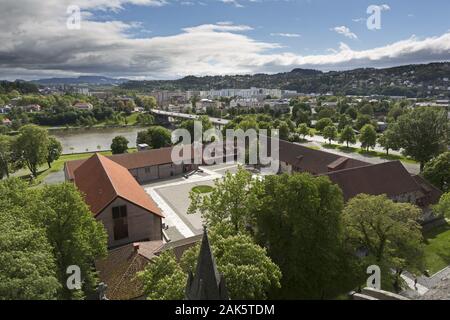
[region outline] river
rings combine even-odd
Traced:
[[[101,128],[79,129],[71,129],[51,130],[49,133],[57,138],[61,143],[63,147],[63,154],[79,153],[86,152],[101,151],[110,150],[110,146],[114,137],[121,135],[125,137],[129,142],[128,147],[136,147],[137,133],[146,129],[145,128],[133,127],[124,127],[122,128]]]

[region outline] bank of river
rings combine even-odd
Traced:
[[[114,137],[121,135],[125,137],[129,142],[128,147],[136,147],[137,133],[140,131],[145,130],[145,128],[139,127],[121,127],[119,128],[103,128],[69,129],[52,129],[49,133],[57,138],[61,143],[63,147],[63,154],[80,153],[86,152],[105,151],[110,150],[110,146]]]

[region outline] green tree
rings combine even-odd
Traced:
[[[156,98],[152,96],[141,96],[137,98],[136,99],[136,104],[140,107],[144,108],[147,111],[156,108],[157,104]]]
[[[25,181],[15,178],[0,181],[0,205],[1,209],[0,220],[0,299],[56,299],[62,283],[58,283],[55,260],[52,247],[46,236],[45,228],[40,223],[36,223],[32,217],[38,217],[49,209],[43,202],[36,189],[29,189]]]
[[[281,290],[275,291],[273,297],[292,299],[319,299],[330,298],[346,290],[346,285],[344,279],[350,272],[342,269],[346,264],[343,253],[342,234],[342,227],[340,217],[343,206],[343,199],[341,190],[326,177],[314,177],[308,173],[290,175],[268,176],[263,180],[263,191],[260,195],[255,215],[257,223],[255,229],[257,242],[267,248],[269,256],[280,268],[283,275]]]
[[[67,276],[66,271],[68,266],[72,265],[76,265],[80,267],[83,281],[83,286],[82,290],[84,295],[93,294],[97,285],[97,279],[95,270],[93,270],[93,263],[95,259],[106,256],[107,250],[107,235],[102,223],[96,220],[77,189],[72,183],[64,183],[60,184],[46,186],[39,191],[39,195],[47,209],[32,216],[35,223],[46,230],[48,240],[53,249],[57,268],[57,276],[61,283],[65,284]],[[79,293],[68,290],[64,284],[59,294],[61,298],[67,299],[79,297]]]
[[[422,172],[426,163],[434,157],[438,155],[444,150],[447,143],[448,133],[447,112],[440,108],[420,107],[399,117],[397,122],[396,131],[399,137],[404,154],[412,158],[420,163],[420,171]]]
[[[172,145],[171,140],[171,132],[167,129],[163,127],[159,126],[153,126],[145,131],[138,132],[137,139],[137,144],[142,144],[144,143],[148,145],[153,149],[157,149],[165,147],[168,147]]]
[[[5,176],[9,178],[10,173],[12,166],[12,138],[8,136],[4,135],[0,135],[0,181]]]
[[[210,230],[209,234],[211,246],[218,270],[224,276],[229,295],[232,300],[267,299],[267,293],[274,289],[280,288],[281,271],[275,263],[268,257],[265,249],[257,245],[250,236],[242,234],[235,234],[232,226],[226,223],[223,223]],[[198,245],[187,250],[183,255],[181,261],[181,265],[186,273],[190,270],[195,271],[200,246]]]
[[[122,154],[127,152],[128,148],[128,144],[129,142],[125,137],[121,136],[117,136],[112,140],[111,149],[113,154]]]
[[[341,116],[340,114],[338,126],[338,131],[342,131],[346,126],[352,126],[353,122],[351,118],[347,115],[346,114],[342,114]]]
[[[299,135],[303,137],[305,140],[307,135],[311,135],[311,129],[304,123],[300,123],[302,124],[299,124],[297,131]]]
[[[153,125],[155,120],[154,119],[153,115],[149,114],[139,114],[137,117],[137,123],[141,126],[149,126]]]
[[[442,216],[448,218],[446,219],[450,219],[450,193],[446,193],[442,195],[438,203],[439,204],[437,204],[433,206],[433,210],[437,216]]]
[[[356,143],[356,137],[352,127],[350,126],[346,126],[342,131],[339,138],[339,143],[343,143],[345,142],[347,146],[347,148],[349,147],[349,143],[354,144]]]
[[[331,142],[337,138],[338,134],[335,126],[333,125],[325,127],[323,131],[323,135],[324,139],[328,139],[329,140],[329,144],[331,144]]]
[[[379,145],[383,147],[386,151],[386,154],[389,155],[389,150],[399,150],[400,148],[400,143],[398,135],[396,133],[395,129],[389,128],[378,138],[378,141]]]
[[[14,140],[13,149],[14,156],[20,164],[25,164],[35,178],[37,175],[38,167],[46,162],[48,153],[49,136],[46,130],[34,125],[27,125],[20,128],[18,137]]]
[[[417,222],[421,215],[421,210],[417,207],[408,203],[395,203],[384,195],[376,196],[361,194],[350,200],[343,211],[343,219],[348,242],[355,251],[363,248],[367,250],[368,254],[364,260],[367,265],[378,264],[382,270],[382,279],[390,279],[395,288],[399,288],[400,275],[407,268],[411,271],[418,271],[423,270],[423,240],[419,223]],[[390,273],[391,268],[396,271],[394,278]]]
[[[201,116],[196,120],[186,120],[182,122],[181,123],[179,127],[183,129],[184,129],[188,130],[192,138],[193,140],[194,138],[194,127],[195,121],[197,121],[201,122],[202,126],[202,133],[213,127],[212,123],[210,121],[209,117],[205,115],[202,116]]]
[[[360,130],[367,124],[371,124],[371,117],[367,115],[363,114],[359,114],[356,120],[355,125],[356,130]]]
[[[198,212],[201,213],[203,221],[209,226],[214,226],[226,220],[230,221],[236,231],[245,231],[245,228],[253,223],[253,218],[251,213],[252,205],[256,200],[259,182],[253,179],[251,173],[240,167],[234,176],[228,171],[223,179],[215,181],[214,189],[209,194],[202,194],[191,191],[189,197],[191,202],[187,212],[191,214]]]
[[[316,122],[315,128],[319,131],[321,132],[322,130],[328,126],[332,126],[333,125],[333,121],[329,118],[322,118]]]
[[[34,225],[30,220],[23,216],[25,214],[18,208],[5,209],[3,206],[0,216],[0,300],[42,300],[55,299],[60,286],[55,273],[55,262],[52,253],[52,249],[45,236],[45,232],[40,228]]]
[[[267,299],[267,293],[273,288],[279,288],[281,275],[279,268],[275,265],[267,255],[265,249],[255,244],[250,236],[241,234],[235,234],[232,226],[226,223],[222,223],[209,231],[210,243],[217,266],[219,272],[223,274],[229,294],[231,299]],[[167,300],[175,299],[180,300],[184,297],[184,291],[187,280],[187,273],[195,270],[199,252],[199,245],[188,249],[183,255],[179,264],[176,260],[174,254],[170,251],[166,251],[158,257],[140,274],[148,299]]]
[[[290,134],[290,128],[288,124],[284,121],[280,121],[277,127],[275,128],[279,130],[279,139],[284,140],[289,140]]]
[[[345,113],[353,120],[356,120],[358,115],[357,112],[354,107],[349,107],[346,111]]]
[[[433,159],[425,165],[423,173],[424,178],[440,189],[444,192],[450,191],[450,152],[445,152]]]
[[[367,124],[362,127],[359,139],[361,143],[362,148],[366,149],[368,152],[370,148],[374,148],[376,145],[377,138],[377,134],[375,129],[371,124]]]
[[[48,141],[47,150],[47,156],[46,160],[49,168],[51,168],[51,163],[52,163],[57,160],[58,160],[62,153],[63,148],[62,147],[61,143],[55,137],[51,136],[50,136]]]
[[[187,275],[178,263],[173,252],[174,251],[165,251],[160,255],[153,259],[151,264],[150,262],[144,271],[138,274],[144,285],[144,291],[148,300],[182,300],[184,297],[184,291],[187,280]]]

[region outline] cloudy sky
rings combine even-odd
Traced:
[[[173,79],[188,75],[210,75],[256,73],[262,72],[271,73],[287,71],[297,67],[325,70],[338,70],[362,67],[384,67],[403,64],[450,60],[450,0],[409,1],[403,0],[370,1],[362,0],[47,0],[0,0],[0,79],[26,79],[86,75],[100,75],[138,79]],[[368,29],[368,6],[377,7],[381,17],[381,29]],[[79,6],[81,13],[80,28],[73,28],[77,21],[70,10],[73,5]]]

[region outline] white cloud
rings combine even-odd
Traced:
[[[269,35],[274,36],[285,37],[292,38],[296,38],[301,37],[301,35],[296,33],[272,33]]]
[[[219,0],[222,2],[226,4],[231,4],[236,7],[240,8],[245,7],[236,0]]]
[[[343,35],[351,39],[358,39],[357,35],[351,31],[348,27],[344,26],[338,26],[331,29],[331,30]]]
[[[450,42],[450,31],[439,36],[422,39],[414,37],[384,46],[365,50],[354,50],[346,44],[342,43],[339,48],[321,55],[302,55],[290,51],[278,43],[256,40],[245,33],[253,27],[226,22],[188,26],[176,34],[168,36],[153,36],[149,34],[141,38],[131,38],[130,33],[139,28],[139,24],[116,21],[92,21],[93,9],[118,10],[126,3],[153,5],[162,1],[138,0],[82,0],[47,0],[45,6],[34,0],[16,0],[3,3],[0,16],[0,77],[9,79],[88,74],[154,79],[175,78],[187,75],[212,75],[265,72],[271,73],[289,70],[296,67],[313,68],[325,70],[345,69],[361,67],[384,67],[401,64],[449,60]],[[66,6],[74,2],[82,5],[85,14],[81,30],[67,30],[66,25]]]

